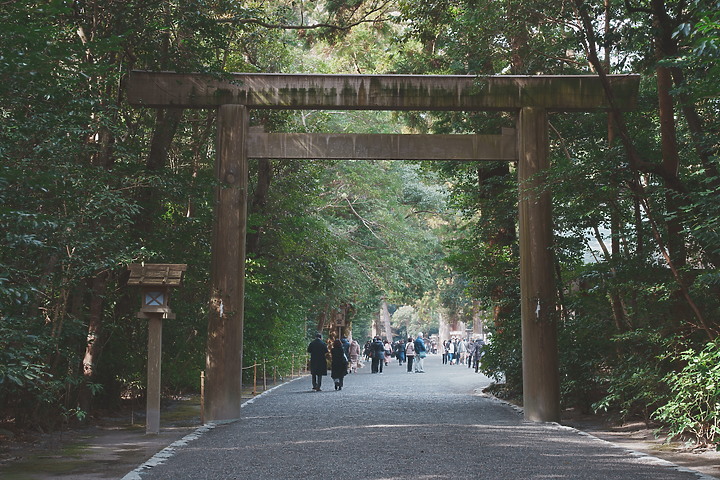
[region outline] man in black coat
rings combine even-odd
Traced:
[[[372,357],[371,369],[371,373],[383,373],[383,366],[385,359],[385,352],[384,345],[381,338],[378,336],[376,336],[373,341],[371,345]]]
[[[328,353],[328,349],[326,343],[322,341],[322,335],[317,333],[314,340],[308,346],[307,351],[310,355],[310,371],[312,379],[312,389],[319,392],[321,389],[322,377],[327,375],[327,369],[326,354]]]

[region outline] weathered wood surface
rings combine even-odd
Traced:
[[[295,159],[336,159],[359,160],[448,160],[487,161],[517,161],[516,137],[513,129],[505,129],[502,135],[406,135],[384,134],[336,134],[250,133],[248,140],[248,158]]]
[[[224,420],[240,418],[244,311],[244,288],[247,212],[248,167],[246,143],[248,126],[248,110],[241,105],[224,105],[218,111],[218,130],[215,172],[217,183],[215,194],[215,209],[211,267],[211,284],[206,364],[205,415],[206,420]]]
[[[239,104],[251,108],[305,109],[402,110],[445,110],[468,111],[495,110],[516,111],[523,107],[535,107],[559,111],[580,111],[601,110],[609,107],[598,76],[463,76],[373,75],[268,74],[233,73],[220,78],[204,74],[165,72],[132,71],[127,80],[127,98],[131,105],[152,107],[214,108],[224,104]],[[638,75],[609,75],[617,104],[624,109],[631,109],[635,107],[639,81]]]
[[[160,429],[161,382],[162,348],[162,337],[163,313],[147,314],[149,320],[148,331],[148,357],[147,370],[146,415],[146,434],[158,434]]]
[[[133,263],[128,265],[130,272],[130,276],[127,283],[129,285],[158,286],[171,286],[176,287],[182,285],[183,274],[187,269],[187,264],[145,264]]]
[[[535,108],[523,108],[518,119],[519,154],[518,171],[519,193],[519,219],[520,275],[522,339],[524,416],[529,421],[560,422],[560,398],[557,330],[557,307],[553,255],[553,232],[552,201],[549,188],[544,185],[545,180],[543,176],[549,170],[549,152],[547,111]]]

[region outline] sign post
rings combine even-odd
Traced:
[[[160,420],[161,374],[162,338],[162,319],[174,319],[175,315],[168,306],[170,289],[181,285],[183,272],[188,268],[186,264],[141,264],[128,264],[130,273],[128,285],[136,285],[142,287],[141,308],[137,314],[137,318],[145,318],[149,320],[148,339],[148,355],[146,405],[146,434],[159,434]]]

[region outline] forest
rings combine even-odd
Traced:
[[[196,72],[219,76],[226,72],[500,75],[595,75],[633,73],[641,76],[637,110],[550,115],[551,170],[542,184],[552,195],[562,405],[588,412],[610,412],[620,419],[639,418],[665,426],[673,437],[688,436],[699,446],[717,446],[720,441],[720,83],[720,2],[713,0],[428,0],[42,0],[0,1],[0,231],[0,427],[50,430],[120,406],[127,398],[144,394],[148,322],[136,317],[140,295],[128,285],[128,263],[187,263],[183,286],[173,292],[172,307],[178,318],[167,321],[163,335],[163,391],[168,395],[198,391],[207,342],[210,254],[212,234],[216,112],[212,110],[140,109],[128,105],[124,82],[131,70]],[[271,358],[282,364],[303,351],[320,322],[339,308],[347,313],[355,337],[364,341],[383,306],[390,305],[398,335],[433,330],[440,316],[470,324],[481,316],[491,337],[481,368],[498,382],[497,394],[522,398],[517,220],[518,190],[515,164],[444,161],[437,162],[250,160],[244,338],[245,360]],[[511,113],[252,110],[250,125],[271,132],[495,134],[517,121]]]

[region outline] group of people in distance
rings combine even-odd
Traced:
[[[381,338],[377,336],[371,341],[367,342],[364,349],[365,358],[371,360],[371,373],[383,373],[383,365],[387,366],[392,356],[399,360],[399,366],[407,362],[407,373],[424,373],[423,359],[428,355],[428,348],[421,332],[415,339],[408,337],[407,341],[400,340],[391,344],[387,339],[383,342]]]
[[[483,340],[479,338],[475,340],[468,340],[461,338],[453,338],[443,342],[442,351],[442,363],[452,365],[463,364],[467,364],[468,368],[474,367],[476,374],[479,370],[480,362],[485,344]]]
[[[321,391],[322,377],[328,374],[328,355],[330,359],[330,375],[334,382],[335,390],[342,390],[345,376],[349,373],[355,373],[361,366],[360,360],[361,350],[357,340],[350,341],[345,337],[333,340],[330,346],[322,340],[322,336],[319,332],[308,346],[307,351],[310,355],[310,369],[313,391]],[[371,373],[383,374],[383,367],[388,365],[393,356],[401,366],[406,363],[408,373],[424,373],[424,359],[430,351],[423,337],[423,333],[419,333],[415,339],[411,337],[391,343],[387,340],[383,341],[379,336],[367,341],[362,351],[365,360],[371,360]],[[443,363],[452,365],[466,362],[469,368],[473,368],[478,372],[484,345],[482,339],[468,341],[456,338],[443,342]]]

